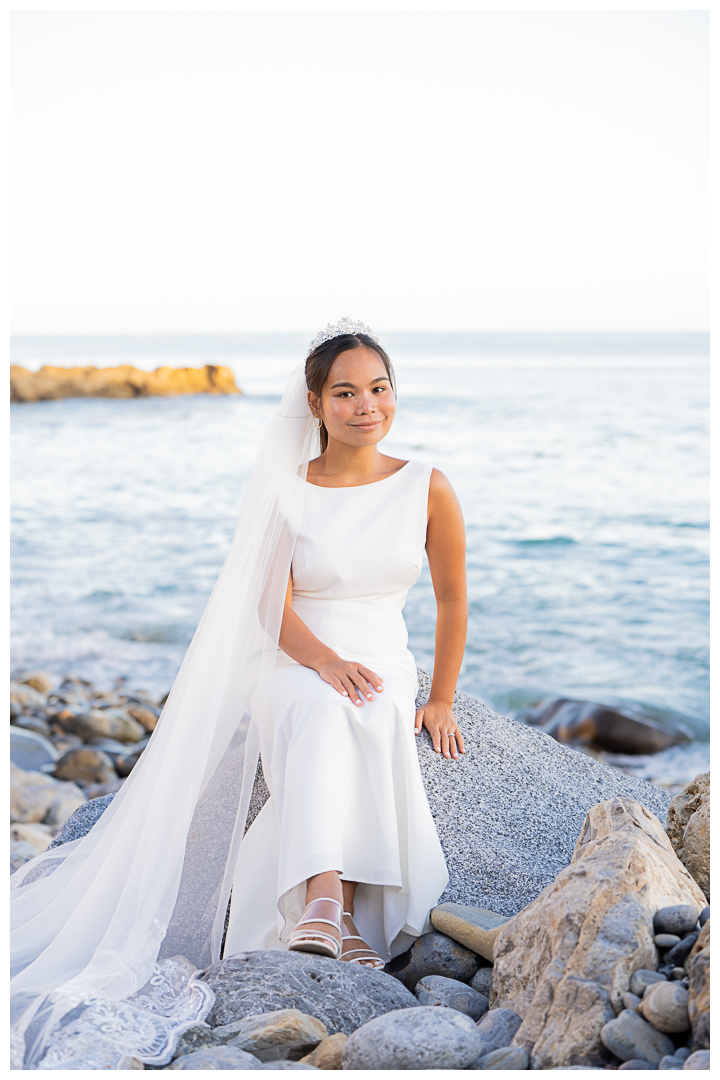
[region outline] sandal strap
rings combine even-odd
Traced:
[[[331,920],[322,918],[308,918],[299,920],[296,924],[296,926],[306,925],[312,923],[323,923],[332,926],[336,929],[339,929],[338,924]]]
[[[309,941],[320,938],[330,942],[335,946],[339,945],[337,939],[323,931],[304,932],[295,930],[288,935],[288,943],[294,943],[300,939]]]

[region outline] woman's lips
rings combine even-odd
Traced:
[[[383,420],[378,420],[376,421],[368,422],[360,424],[356,424],[350,425],[360,430],[370,430],[382,424]]]

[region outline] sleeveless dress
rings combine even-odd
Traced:
[[[293,609],[319,639],[346,660],[361,662],[383,678],[384,690],[358,708],[317,675],[278,650],[272,697],[272,731],[261,733],[262,766],[270,797],[240,843],[224,955],[259,949],[282,949],[304,908],[306,879],[327,870],[337,870],[344,879],[359,882],[355,899],[355,920],[359,933],[386,960],[408,948],[415,937],[430,930],[429,913],[447,884],[448,873],[420,773],[414,731],[417,673],[402,612],[407,593],[420,574],[426,538],[428,494],[432,466],[412,460],[385,479],[364,486],[331,488],[309,484],[305,512],[292,560]]]

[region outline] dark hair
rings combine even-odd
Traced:
[[[319,399],[329,376],[331,368],[337,356],[343,352],[363,347],[371,348],[378,356],[386,370],[393,392],[395,392],[395,379],[393,367],[389,357],[383,348],[366,334],[345,334],[331,339],[316,347],[306,360],[305,373],[307,388]],[[324,422],[321,422],[320,431],[321,453],[326,450],[328,443],[328,434]]]

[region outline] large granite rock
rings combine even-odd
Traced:
[[[702,889],[708,901],[710,900],[710,773],[700,774],[677,795],[671,801],[667,816],[666,828],[675,852]]]
[[[393,1010],[419,1007],[416,999],[400,982],[383,972],[316,955],[276,950],[261,950],[238,953],[208,968],[202,976],[216,995],[215,1005],[206,1020],[214,1029],[244,1018],[281,1009],[296,1009],[324,1023],[330,1035],[340,1031],[349,1035],[358,1027],[376,1017]]]
[[[58,831],[50,847],[54,848],[82,837],[87,834],[109,805],[114,796],[112,794],[90,800],[75,810]]]
[[[206,365],[202,368],[183,368],[159,367],[153,372],[145,372],[128,365],[99,369],[93,366],[68,368],[44,366],[37,372],[31,372],[19,366],[11,366],[10,402],[35,402],[71,397],[129,398],[186,394],[239,394],[231,369],[223,366]]]
[[[512,1007],[524,1020],[513,1042],[530,1053],[533,1070],[576,1065],[600,1066],[608,1060],[600,1033],[622,1008],[634,971],[657,967],[658,955],[654,940],[653,917],[658,909],[674,904],[693,904],[700,910],[703,893],[676,857],[660,821],[638,802],[623,797],[597,804],[586,817],[571,863],[541,895],[502,929],[496,941],[491,1004]]]

